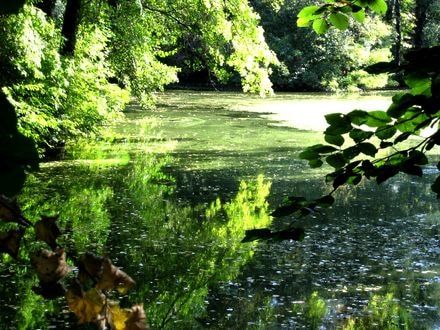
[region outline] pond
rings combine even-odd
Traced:
[[[317,197],[329,191],[322,178],[331,168],[313,170],[297,157],[303,147],[323,141],[319,131],[326,125],[321,116],[328,112],[345,112],[355,109],[385,109],[389,103],[389,94],[358,95],[282,94],[272,98],[262,99],[231,93],[184,92],[178,91],[160,95],[158,110],[144,113],[134,104],[128,107],[124,119],[105,130],[102,138],[94,142],[84,142],[66,148],[66,160],[44,163],[39,172],[29,176],[19,202],[26,217],[35,222],[42,215],[58,215],[63,234],[58,240],[67,252],[69,263],[87,251],[107,257],[136,281],[136,286],[127,293],[112,296],[123,308],[142,302],[150,328],[185,329],[191,328],[282,329],[436,329],[440,327],[440,213],[438,202],[430,191],[430,182],[439,174],[435,166],[426,166],[424,178],[399,176],[379,186],[365,180],[357,187],[339,191],[336,206],[310,217],[294,221],[305,228],[305,238],[299,242],[293,241],[241,243],[246,229],[283,226],[293,219],[272,219],[268,214],[288,195]],[[18,262],[4,255],[0,257],[0,329],[93,328],[87,325],[78,326],[64,299],[46,300],[36,293],[38,281],[30,265],[28,253],[45,245],[33,241],[30,231],[22,242]]]

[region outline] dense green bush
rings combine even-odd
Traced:
[[[61,35],[59,30],[51,20],[41,11],[32,6],[26,6],[19,14],[0,18],[1,33],[0,40],[2,46],[0,50],[1,72],[0,84],[15,108],[18,117],[20,131],[35,141],[41,152],[60,145],[67,139],[75,136],[93,133],[98,125],[113,117],[129,100],[127,93],[117,86],[109,83],[107,79],[112,74],[106,62],[105,50],[108,32],[98,26],[88,27],[81,27],[78,37],[77,50],[73,58],[64,58],[60,55]]]

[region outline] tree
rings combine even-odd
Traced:
[[[438,129],[440,120],[440,46],[429,48],[419,48],[406,53],[400,65],[395,62],[375,64],[366,69],[370,73],[394,72],[402,74],[404,80],[411,92],[395,94],[392,104],[387,111],[370,111],[354,110],[348,114],[336,113],[327,115],[326,120],[329,125],[324,133],[325,140],[328,144],[320,144],[309,147],[300,154],[300,158],[307,160],[312,168],[321,167],[325,162],[335,170],[326,176],[326,182],[332,184],[332,189],[328,195],[315,200],[307,200],[302,197],[290,197],[287,202],[272,213],[275,217],[291,215],[298,217],[305,216],[319,208],[331,206],[334,202],[333,194],[343,185],[358,185],[363,178],[373,179],[379,184],[400,173],[418,176],[423,176],[423,166],[429,163],[427,152],[440,144],[440,133]],[[380,14],[386,13],[387,7],[385,1],[381,0],[371,1],[337,1],[319,6],[305,7],[298,15],[298,22],[305,26],[312,26],[317,33],[325,33],[332,24],[337,28],[347,28],[348,14],[357,17],[362,16],[367,7]],[[300,230],[293,225],[285,230],[274,233],[265,229],[249,231],[245,240],[280,238],[285,233],[295,233]],[[440,174],[430,187],[440,200]],[[420,134],[426,128],[434,129],[426,136]],[[292,234],[288,238],[296,238]],[[440,169],[440,163],[436,166]]]

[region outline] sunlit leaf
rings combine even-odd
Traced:
[[[92,288],[86,292],[83,292],[82,288],[74,287],[70,287],[66,293],[66,297],[67,303],[70,309],[76,316],[80,324],[87,323],[96,322],[104,316],[102,314],[104,310],[105,296],[98,289]]]
[[[304,7],[298,14],[297,17],[300,18],[308,18],[313,17],[315,13],[320,7],[315,5],[311,6]]]
[[[349,21],[347,16],[341,13],[337,12],[330,14],[329,19],[332,25],[336,27],[337,29],[341,30],[345,30],[347,29],[349,25]]]
[[[298,27],[309,27],[312,23],[312,22],[309,18],[305,18],[301,17],[297,19],[296,23]]]
[[[368,3],[368,7],[378,14],[384,14],[386,13],[388,8],[387,4],[385,0],[372,0]]]
[[[407,74],[404,78],[405,82],[411,89],[412,94],[414,95],[418,95],[420,94],[430,96],[431,94],[431,79],[425,75],[421,75],[415,74],[409,73],[411,74]]]
[[[321,18],[317,18],[319,19],[315,19],[312,26],[314,30],[317,34],[324,34],[328,31],[329,27],[328,24],[325,19]]]
[[[377,110],[379,111],[372,111],[368,112],[367,122],[366,120],[365,124],[370,127],[379,127],[392,121],[389,115],[384,111]]]
[[[365,21],[365,10],[363,9],[360,10],[352,13],[353,18],[357,21],[357,22],[362,23]]]

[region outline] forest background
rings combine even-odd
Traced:
[[[414,0],[388,0],[386,8],[373,8],[367,17],[354,17],[351,29],[331,29],[325,34],[297,27],[297,15],[302,8],[319,2],[306,0],[259,0],[247,1],[239,0],[217,1],[172,0],[136,1],[120,0],[98,1],[70,0],[27,0],[24,7],[16,14],[0,16],[0,87],[17,114],[19,131],[36,145],[40,158],[63,146],[66,140],[79,136],[97,134],[99,126],[118,117],[128,102],[134,97],[145,108],[154,107],[154,95],[168,86],[241,90],[268,96],[274,91],[357,91],[366,89],[395,88],[402,84],[402,77],[382,75],[370,76],[362,68],[377,62],[393,60],[398,63],[406,49],[438,45],[439,34],[440,1]]]

